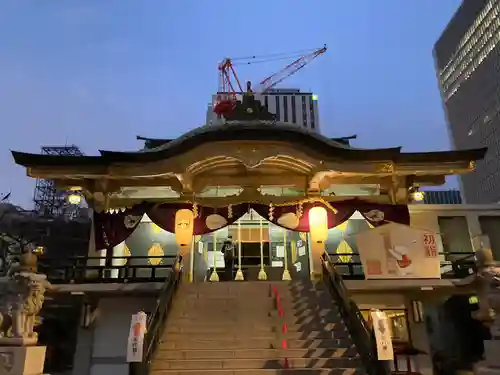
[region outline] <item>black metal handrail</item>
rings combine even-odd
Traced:
[[[466,277],[471,274],[475,273],[475,253],[451,252],[453,253],[447,252],[438,254],[452,260],[444,260],[440,262],[441,270],[441,278],[446,279],[453,279]],[[359,253],[328,253],[329,261],[336,267],[336,271],[346,280],[361,280],[365,279],[365,276],[362,263],[359,259]],[[342,262],[341,257],[352,257],[352,260]]]
[[[158,297],[154,312],[147,318],[146,331],[144,338],[143,351],[143,362],[131,363],[129,367],[129,375],[148,375],[150,364],[162,337],[175,293],[182,279],[182,256],[177,256],[172,269],[164,283]]]
[[[95,256],[83,256],[59,258],[54,258],[41,256],[38,261],[38,265],[39,271],[47,275],[49,281],[54,284],[70,283],[75,284],[96,282],[101,283],[110,282],[114,283],[127,282],[141,282],[148,281],[161,282],[165,280],[176,260],[176,255],[164,255],[162,256],[118,256],[110,258]]]
[[[333,297],[336,301],[341,315],[355,344],[363,362],[367,374],[374,375],[386,375],[390,373],[389,369],[383,362],[378,360],[375,339],[371,329],[367,327],[366,322],[359,309],[349,295],[341,275],[335,270],[335,266],[330,261],[327,253],[323,253],[322,259],[323,279]]]

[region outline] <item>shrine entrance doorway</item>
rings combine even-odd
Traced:
[[[236,273],[241,263],[244,280],[249,281],[259,281],[259,273],[263,268],[269,281],[281,281],[286,268],[293,279],[309,279],[309,255],[308,236],[304,233],[300,233],[284,229],[265,220],[252,211],[245,215],[232,225],[202,236],[195,236],[194,267],[193,273],[195,282],[208,281],[215,265],[217,273],[222,274],[225,266],[224,257],[221,251],[224,241],[231,239],[235,246],[235,255],[233,271],[233,281],[236,277]]]

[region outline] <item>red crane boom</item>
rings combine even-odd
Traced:
[[[233,110],[235,106],[237,97],[237,92],[242,93],[251,90],[249,82],[247,85],[247,90],[243,90],[242,86],[233,66],[233,60],[229,58],[225,58],[218,66],[219,74],[219,89],[217,95],[216,105],[214,107],[214,112],[219,116],[223,116]],[[278,84],[304,67],[313,60],[327,51],[327,45],[310,53],[301,56],[289,64],[279,71],[261,81],[257,87],[254,93],[264,93],[274,87]],[[268,61],[282,59],[282,57],[270,59]],[[252,56],[251,59],[255,59],[258,57]],[[247,64],[252,64],[252,62],[247,62]],[[260,59],[259,63],[264,61]]]
[[[314,59],[327,51],[326,45],[322,48],[317,50],[312,53],[300,57],[285,67],[281,70],[266,78],[260,82],[255,91],[258,93],[263,93],[270,89],[274,87],[278,84],[304,67]]]

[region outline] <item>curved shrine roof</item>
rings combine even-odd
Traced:
[[[478,160],[484,157],[487,148],[467,150],[413,153],[403,153],[399,147],[380,149],[362,149],[354,148],[339,140],[331,139],[298,126],[280,123],[271,123],[267,121],[233,121],[223,125],[207,125],[199,127],[173,140],[165,140],[156,147],[137,151],[125,152],[100,150],[100,156],[69,156],[43,155],[12,151],[13,156],[16,163],[25,167],[38,166],[72,166],[95,165],[107,165],[115,163],[130,163],[152,162],[169,158],[180,155],[203,144],[221,141],[276,141],[299,145],[324,155],[326,159],[342,159],[352,161],[386,161],[420,163],[425,162],[431,163]]]

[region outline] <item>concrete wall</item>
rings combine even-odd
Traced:
[[[440,232],[438,217],[455,216],[461,216],[465,217],[467,222],[472,249],[477,250],[478,243],[475,239],[484,234],[481,229],[479,218],[481,216],[496,216],[500,217],[500,204],[482,205],[470,205],[466,204],[454,205],[409,204],[411,225],[418,228],[431,230],[439,234]],[[443,251],[443,246],[440,236],[437,236],[438,248],[439,253]]]
[[[141,298],[123,297],[101,299],[98,304],[96,322],[88,329],[79,328],[78,339],[74,360],[73,375],[129,375],[129,366],[126,362],[127,343],[130,325],[131,315],[142,310],[148,312],[154,310],[156,303],[156,298],[147,297]]]
[[[421,204],[413,204],[408,206],[410,211],[411,225],[414,226],[439,232],[438,217],[449,216],[465,216],[467,220],[471,238],[482,234],[479,222],[479,216],[500,216],[500,204],[482,205],[469,205],[465,204],[455,205],[443,205]]]

